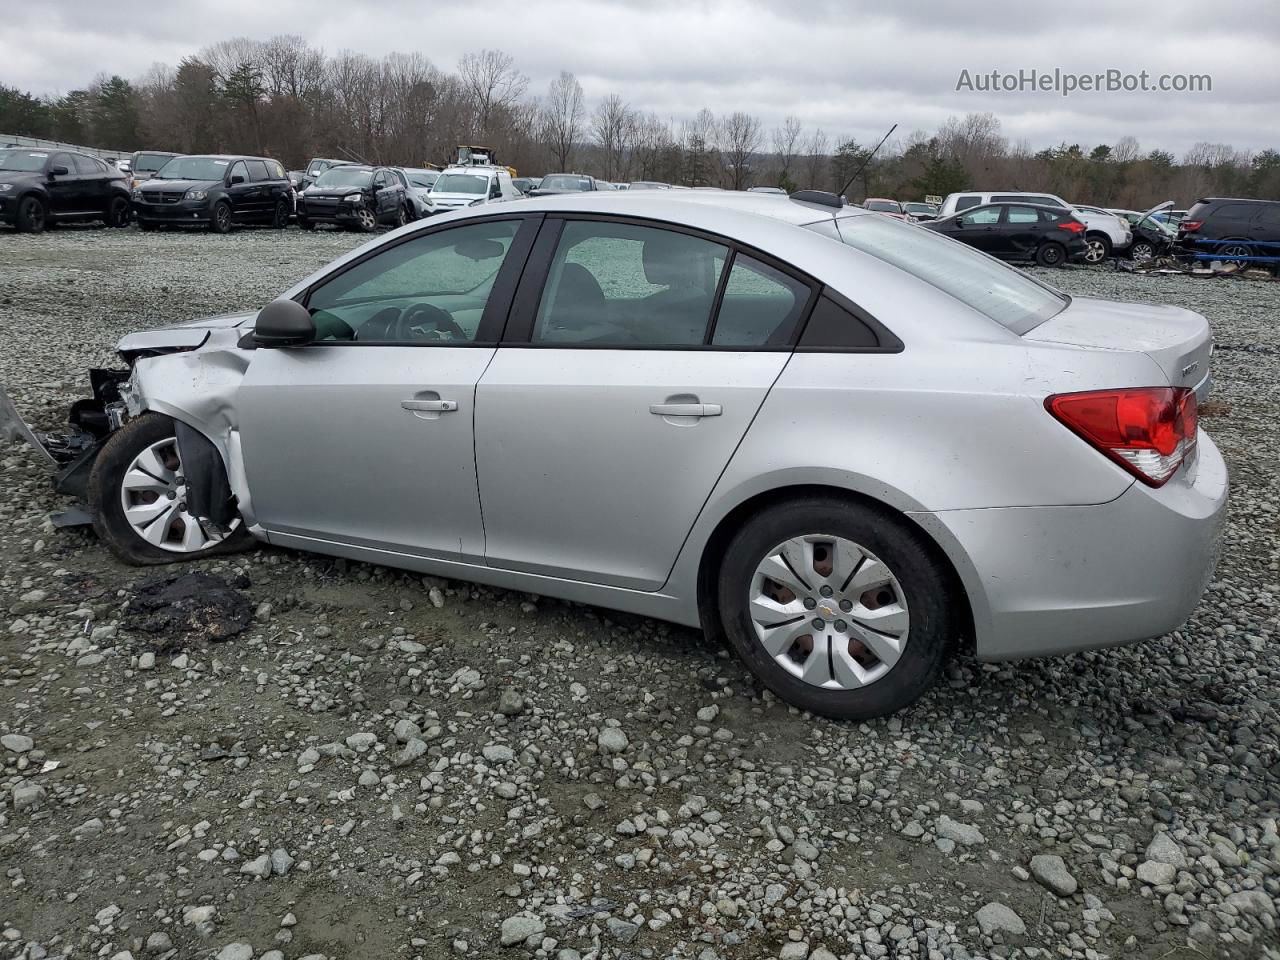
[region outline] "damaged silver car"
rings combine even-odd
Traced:
[[[1209,325],[1190,311],[1070,297],[942,235],[849,207],[833,195],[649,192],[558,196],[449,214],[399,229],[340,258],[259,311],[127,336],[118,346],[126,369],[91,373],[92,396],[73,407],[69,435],[34,434],[0,397],[0,431],[30,442],[55,470],[59,488],[87,499],[97,533],[122,560],[145,565],[239,549],[255,540],[626,610],[703,628],[730,644],[767,687],[793,704],[836,717],[869,717],[904,707],[935,682],[949,646],[968,636],[984,660],[1057,653],[1153,637],[1180,626],[1198,600],[1214,564],[1228,494],[1225,462],[1197,422],[1197,397],[1209,390]]]

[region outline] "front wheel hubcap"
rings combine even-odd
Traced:
[[[138,536],[155,547],[178,554],[198,552],[220,542],[240,524],[237,517],[227,531],[219,531],[203,524],[187,510],[187,487],[175,438],[167,438],[145,448],[130,464],[123,477],[120,494],[125,519]]]
[[[909,616],[904,590],[888,566],[863,546],[845,538],[822,535],[806,535],[790,539],[774,547],[756,567],[749,590],[749,615],[760,644],[779,666],[802,681],[828,690],[850,690],[864,687],[883,678],[899,660],[908,642]]]

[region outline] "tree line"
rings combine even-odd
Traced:
[[[297,36],[278,36],[266,41],[237,38],[217,43],[173,65],[159,64],[137,80],[102,75],[85,88],[46,98],[0,84],[0,132],[122,150],[145,149],[262,154],[296,169],[314,155],[409,166],[448,163],[461,143],[493,146],[500,160],[527,174],[574,170],[612,181],[650,180],[741,189],[755,184],[842,191],[853,201],[876,195],[904,200],[968,189],[1046,190],[1076,201],[1140,209],[1171,198],[1184,205],[1201,196],[1224,195],[1280,199],[1280,153],[1272,149],[1251,153],[1224,144],[1198,143],[1180,158],[1162,149],[1143,150],[1133,137],[1091,146],[1071,142],[1035,151],[1002,135],[999,119],[989,113],[949,118],[936,132],[917,131],[889,142],[868,162],[872,145],[788,118],[767,131],[756,116],[740,111],[719,115],[704,107],[689,121],[667,120],[610,92],[589,105],[576,76],[562,71],[544,91],[534,90],[511,56],[497,49],[468,53],[451,70],[441,69],[420,53],[393,53],[379,59],[347,51],[329,55]]]

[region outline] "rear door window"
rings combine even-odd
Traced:
[[[1040,212],[1031,207],[1012,205],[1007,208],[1007,222],[1011,224],[1018,224],[1035,223],[1039,221],[1040,217]]]
[[[87,156],[79,154],[73,154],[72,157],[75,163],[74,172],[81,175],[97,175],[102,172],[96,165],[93,159]]]
[[[1258,205],[1243,203],[1224,203],[1210,215],[1226,219],[1249,221],[1258,211]]]
[[[720,275],[728,256],[728,248],[708,240],[667,229],[601,221],[570,221],[565,224],[546,279],[532,333],[532,343],[566,346],[629,347],[691,346],[703,344],[710,320]]]
[[[810,288],[805,284],[749,256],[737,254],[727,280],[713,331],[712,344],[725,347],[780,347],[790,343],[810,297]]]
[[[265,181],[271,179],[266,163],[261,160],[248,160],[246,164],[251,179],[256,182]]]

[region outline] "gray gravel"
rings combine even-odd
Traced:
[[[1216,397],[1206,420],[1233,468],[1232,508],[1221,568],[1189,625],[1171,636],[1127,648],[1017,664],[950,663],[943,685],[907,712],[884,721],[851,725],[809,718],[763,694],[738,664],[690,630],[595,609],[271,548],[198,565],[242,589],[257,611],[248,630],[221,644],[132,633],[122,612],[139,571],[117,565],[89,533],[53,530],[47,515],[66,505],[22,448],[0,448],[0,851],[7,886],[0,900],[0,956],[300,958],[375,957],[714,958],[977,957],[1278,957],[1280,729],[1277,633],[1280,285],[1069,269],[1044,275],[1073,293],[1181,304],[1208,314],[1217,333]],[[359,241],[353,235],[245,232],[226,237],[61,229],[40,237],[0,236],[0,378],[43,426],[53,427],[84,386],[84,367],[111,362],[114,339],[135,328],[257,305]]]

